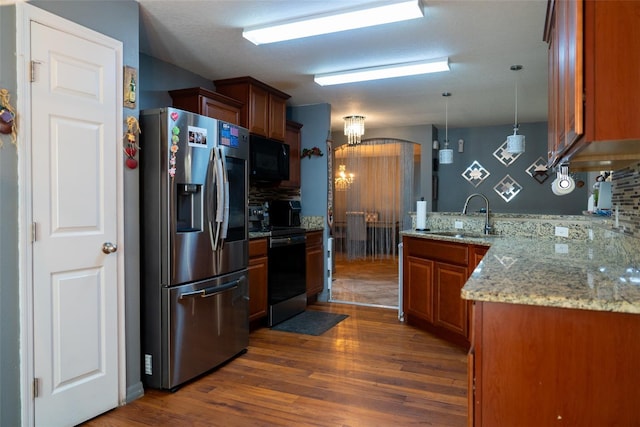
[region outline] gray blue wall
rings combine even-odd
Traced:
[[[586,185],[565,196],[556,196],[552,193],[550,185],[555,176],[554,171],[549,171],[549,178],[542,185],[524,171],[539,157],[546,159],[547,153],[547,122],[539,123],[525,123],[520,125],[520,133],[526,136],[526,150],[520,157],[507,167],[493,156],[493,152],[506,140],[506,136],[512,133],[512,125],[508,124],[497,126],[458,128],[448,130],[450,146],[453,150],[454,163],[449,165],[439,165],[436,175],[438,184],[437,199],[433,200],[431,191],[432,175],[432,158],[437,158],[438,152],[431,149],[433,138],[438,136],[438,130],[430,125],[407,127],[366,129],[364,138],[399,138],[422,144],[421,171],[421,194],[433,203],[428,204],[428,210],[443,212],[461,211],[467,196],[476,192],[484,193],[489,200],[491,211],[503,213],[556,214],[580,214],[586,208],[590,185]],[[524,188],[517,196],[507,203],[492,188],[508,174]],[[491,174],[476,188],[463,178],[462,174],[475,159]],[[341,145],[347,141],[343,134],[334,135],[334,141]],[[457,141],[461,138],[465,140],[463,153],[457,152]],[[588,184],[587,173],[578,173],[573,176]],[[473,211],[482,206],[475,200],[471,206]],[[444,129],[439,131],[441,144],[444,139]]]
[[[140,71],[139,87],[140,101],[140,110],[170,106],[173,102],[168,92],[172,90],[195,87],[201,87],[212,90],[214,90],[213,81],[153,57],[141,53],[139,57]]]
[[[507,135],[512,133],[512,125],[449,129],[450,146],[453,150],[454,164],[440,165],[437,173],[439,181],[438,202],[438,211],[445,212],[461,211],[467,196],[477,192],[484,194],[490,200],[490,207],[493,212],[504,213],[557,214],[579,214],[587,208],[588,189],[586,185],[565,196],[555,196],[551,190],[551,183],[555,177],[554,171],[549,171],[549,177],[542,185],[524,171],[541,156],[546,162],[547,154],[547,122],[521,124],[519,133],[526,136],[526,150],[514,162],[507,167],[492,154],[506,139]],[[507,174],[522,186],[522,190],[508,203],[494,190],[494,186],[504,178]],[[491,173],[485,180],[476,187],[469,183],[461,174],[476,160]],[[461,138],[465,140],[463,153],[457,152],[457,141]],[[476,199],[470,207],[471,210],[476,210],[485,205]],[[575,177],[587,182],[587,173],[577,173]]]
[[[7,135],[0,135],[3,146],[0,150],[0,256],[1,263],[0,277],[0,426],[20,426],[19,327],[19,276],[18,253],[18,184],[17,169],[18,161],[16,147],[12,145]],[[15,108],[16,102],[15,21],[15,6],[0,6],[0,87],[9,90],[11,97],[11,103]]]
[[[325,218],[324,238],[325,248],[328,236],[328,230],[326,226],[327,210],[328,174],[327,166],[330,153],[327,148],[327,140],[330,134],[331,106],[327,103],[287,108],[287,118],[303,124],[301,131],[301,151],[306,148],[319,147],[324,154],[322,157],[301,158],[300,162],[301,174],[301,182],[300,197],[302,205],[302,216],[317,216]],[[328,295],[324,292],[319,296],[319,300],[327,301]],[[327,268],[324,268],[324,287],[326,290],[327,276]]]

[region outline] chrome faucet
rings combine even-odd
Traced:
[[[461,214],[466,215],[467,213],[468,205],[470,200],[476,196],[483,198],[486,204],[486,213],[484,230],[484,234],[490,234],[492,228],[490,224],[489,217],[489,213],[490,211],[489,206],[489,202],[486,196],[480,193],[474,193],[469,195],[466,200]]]

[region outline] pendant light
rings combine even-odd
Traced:
[[[518,81],[516,76],[515,91],[515,112],[514,131],[513,135],[509,135],[507,138],[507,145],[506,152],[513,154],[519,154],[525,152],[525,136],[518,134],[519,125],[518,122]],[[522,65],[513,65],[509,68],[513,71],[519,71],[523,68]]]
[[[439,151],[439,164],[453,164],[453,150],[448,147],[449,140],[448,139],[448,97],[450,97],[452,93],[446,92],[441,95],[445,98],[445,131],[444,148]]]

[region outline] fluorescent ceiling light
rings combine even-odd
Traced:
[[[322,86],[373,80],[414,75],[432,73],[444,71],[449,71],[448,57],[442,59],[423,61],[411,62],[373,67],[323,74],[319,74],[314,77],[315,82]]]
[[[278,22],[273,24],[248,28],[243,31],[243,37],[257,45],[295,39],[324,34],[406,20],[423,17],[423,10],[420,0],[413,0],[389,3],[376,3],[374,7],[351,9]]]

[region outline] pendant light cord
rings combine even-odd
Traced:
[[[514,127],[518,128],[518,81],[517,76],[516,74],[515,89],[515,116]]]
[[[445,92],[441,95],[446,98],[445,99],[445,149],[448,148],[448,99],[451,95],[451,93],[447,92]]]
[[[518,76],[516,73],[515,80],[515,108],[514,129],[514,134],[516,133],[515,132],[518,128]],[[511,70],[516,72],[522,70],[522,65],[512,65],[510,68]]]
[[[452,94],[448,92],[442,93],[445,98],[445,142],[444,149],[439,150],[439,160],[440,164],[449,164],[453,163],[453,150],[448,147],[448,97]]]

